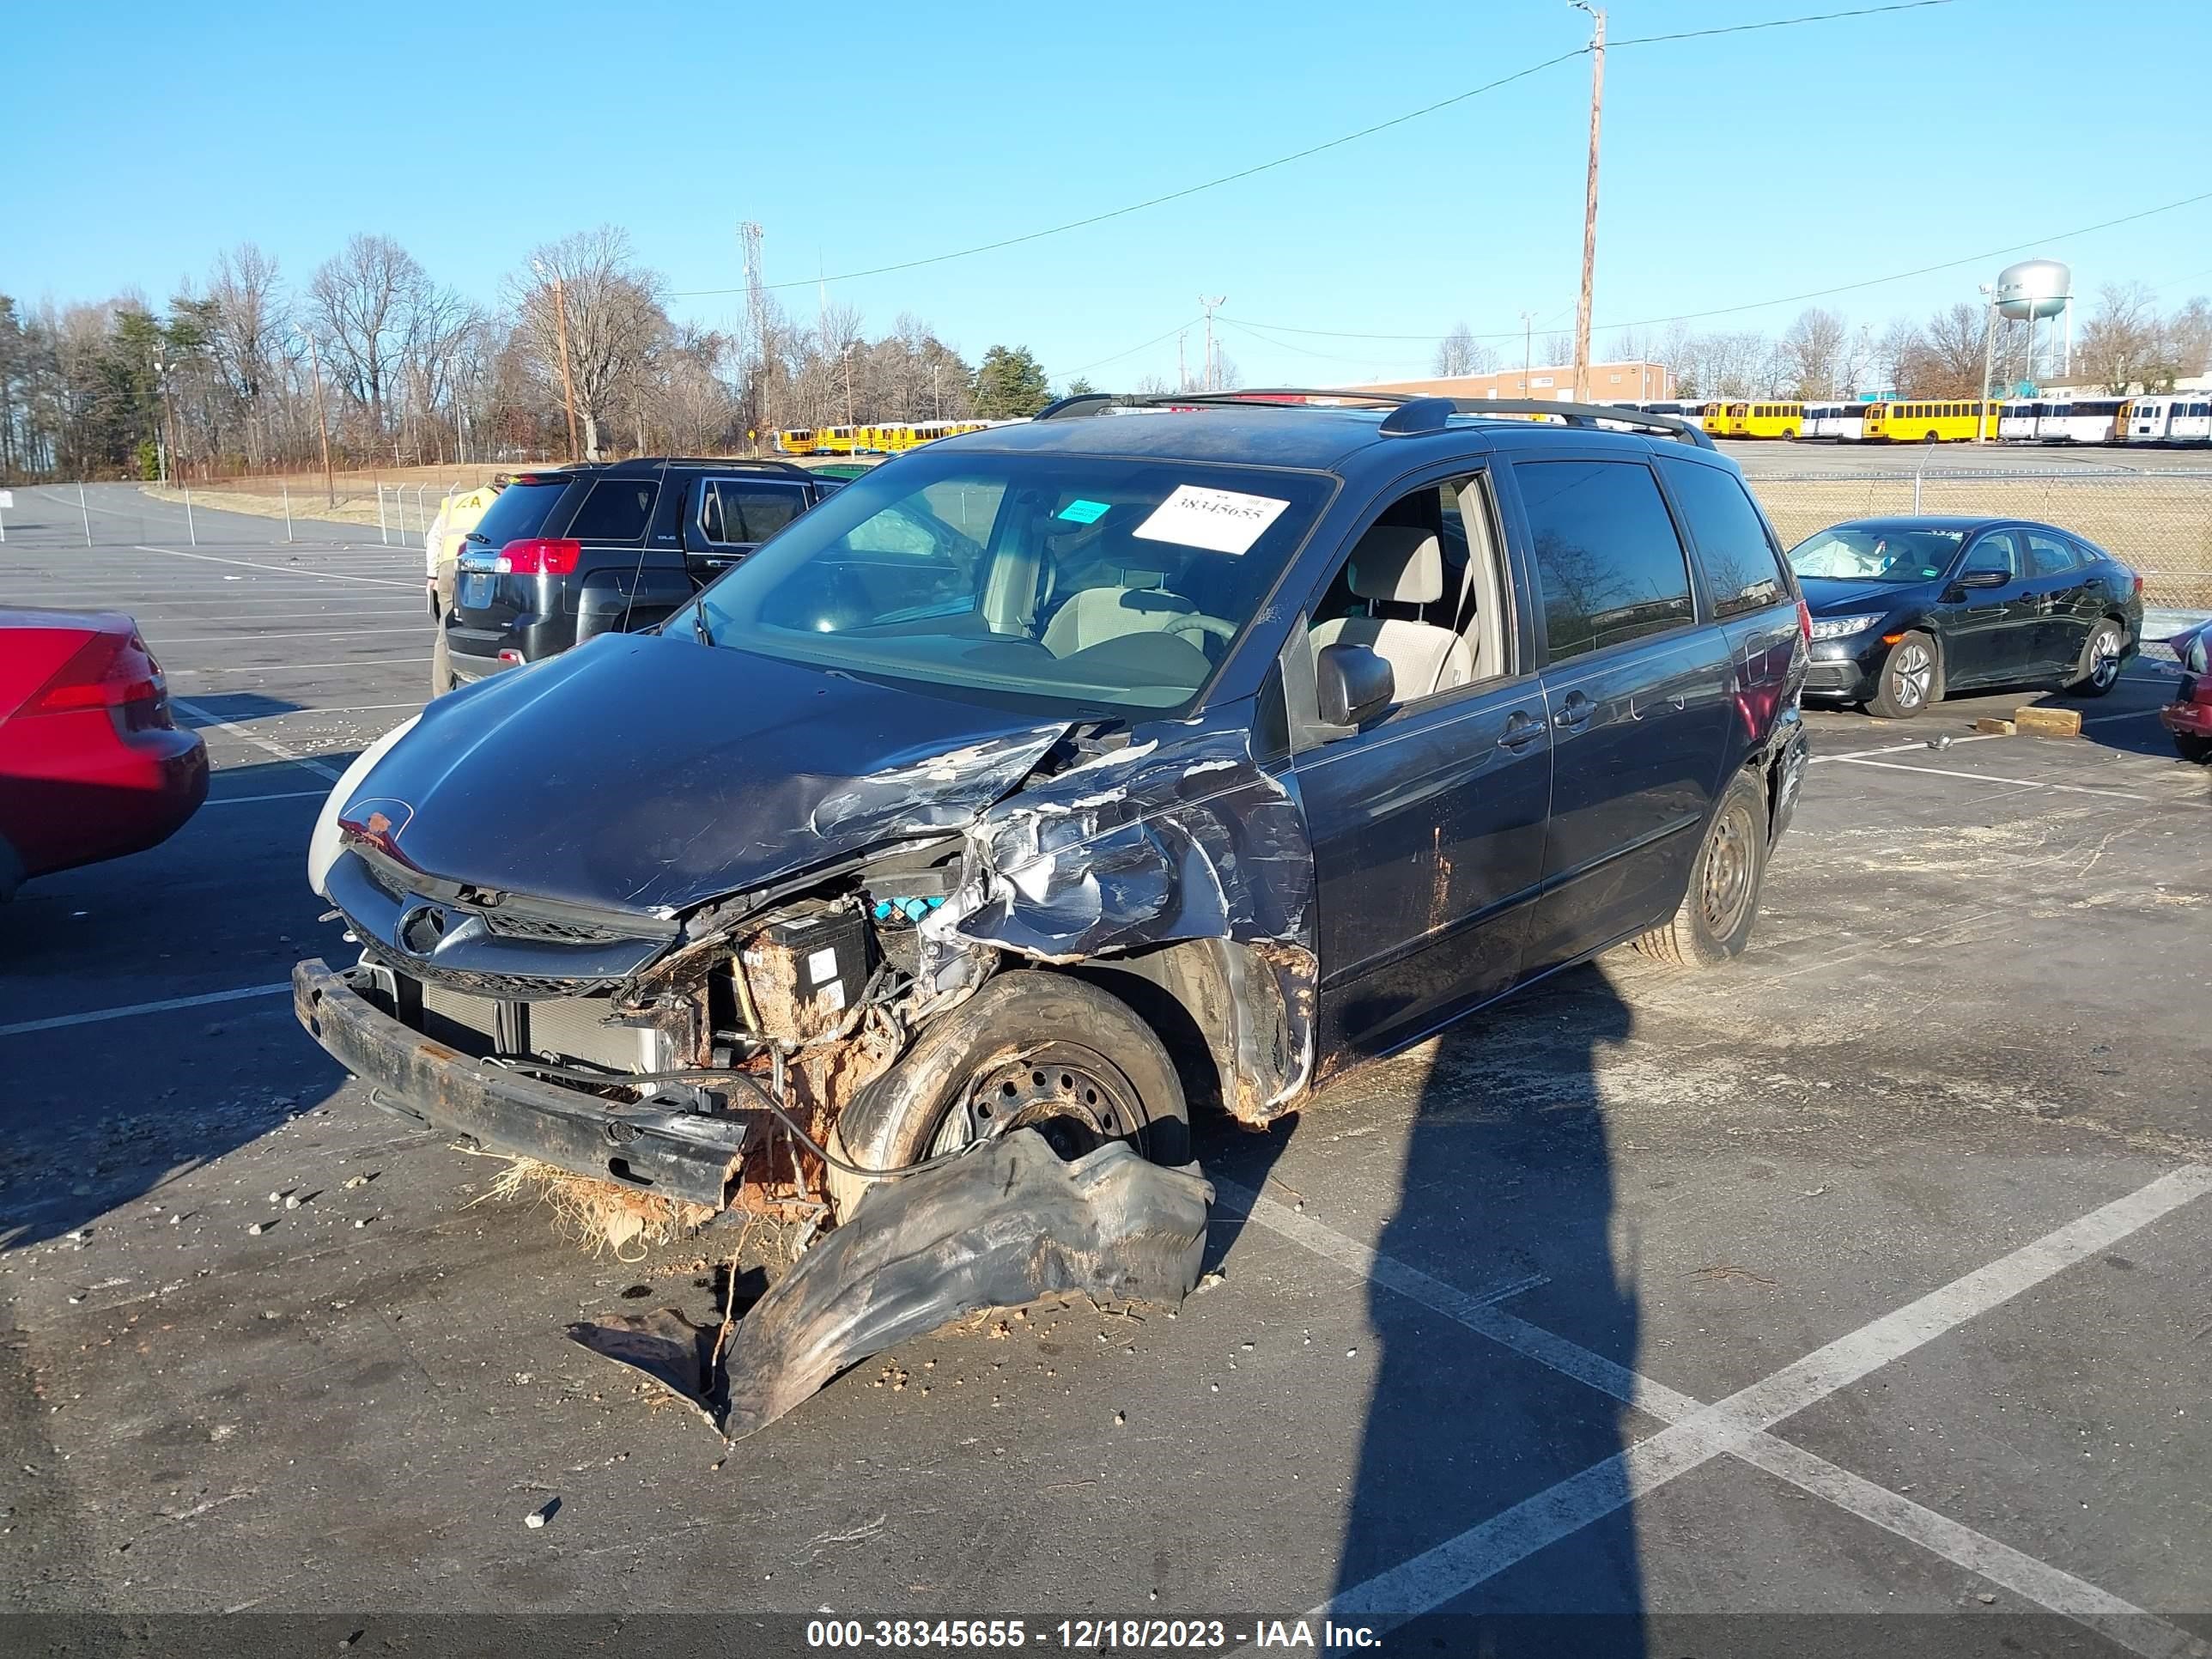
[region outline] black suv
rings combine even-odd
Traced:
[[[1068,1158],[1123,1141],[1168,1164],[1188,1158],[1188,1102],[1214,1099],[1252,1125],[1297,1109],[1321,1077],[1413,1042],[1471,1009],[1626,940],[1681,965],[1719,964],[1746,946],[1771,846],[1791,818],[1808,760],[1799,711],[1810,629],[1794,576],[1734,464],[1681,422],[1592,406],[1363,397],[1367,407],[1307,405],[1280,392],[1177,396],[1173,411],[1096,397],[1066,400],[1034,422],[937,441],[854,481],[647,634],[617,636],[440,699],[357,759],[323,810],[308,867],[363,954],[355,965],[300,963],[292,981],[300,1020],[390,1109],[491,1147],[663,1198],[843,1218],[878,1176],[1030,1126]]]
[[[501,492],[466,539],[457,562],[453,603],[439,623],[433,659],[433,696],[507,667],[542,660],[599,633],[635,631],[653,626],[772,534],[838,488],[842,483],[787,462],[690,459],[641,459],[520,473]]]

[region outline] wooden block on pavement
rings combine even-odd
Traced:
[[[2045,737],[2078,737],[2081,729],[2081,717],[2079,710],[2023,705],[2015,710],[2013,721],[2019,733]]]
[[[2015,735],[2018,728],[2013,720],[1992,717],[1984,717],[1975,720],[1973,730],[1979,733],[2008,736]]]

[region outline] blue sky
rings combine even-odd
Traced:
[[[237,241],[258,240],[297,283],[356,229],[393,234],[440,279],[488,301],[534,244],[605,221],[621,224],[676,291],[738,286],[738,220],[765,225],[767,271],[794,311],[812,313],[814,279],[1012,236],[1181,188],[1444,98],[1580,45],[1589,20],[1562,0],[1395,0],[1389,6],[1305,3],[810,7],[229,4],[217,17],[171,4],[25,3],[10,17],[0,134],[0,289],[27,301],[100,298],[131,286],[161,299]],[[2174,125],[2212,43],[2212,7],[2194,0],[2071,5],[2048,0],[1959,0],[1936,9],[1618,50],[1609,53],[1596,313],[1601,348],[1607,326],[1792,295],[2016,244],[2072,262],[2084,298],[2108,280],[2142,280],[2168,304],[2212,288],[2212,201],[2075,239],[2056,234],[2212,190],[2192,121]],[[1058,382],[1079,371],[1109,386],[1175,370],[1175,328],[1221,294],[1224,347],[1249,382],[1333,380],[1425,368],[1430,343],[1253,331],[1249,325],[1367,334],[1516,333],[1525,308],[1542,333],[1571,326],[1579,255],[1589,63],[1580,56],[1489,94],[1246,180],[1026,246],[830,286],[877,332],[911,310],[974,358],[994,342],[1028,343]],[[1613,39],[1836,9],[1864,0],[1613,0]],[[1974,297],[1996,259],[1822,301],[1870,323]],[[678,312],[717,325],[741,316],[740,295],[678,299]],[[1705,325],[1781,329],[1802,301]]]

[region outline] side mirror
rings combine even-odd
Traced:
[[[2008,584],[2013,579],[2009,574],[2002,570],[1984,568],[1968,569],[1961,573],[1958,580],[1958,586],[1969,589],[1984,589],[2000,587]]]
[[[1315,672],[1319,714],[1325,723],[1342,726],[1356,726],[1388,706],[1395,696],[1395,678],[1389,662],[1367,647],[1337,642],[1322,647],[1317,656]]]

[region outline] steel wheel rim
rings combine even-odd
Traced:
[[[1898,649],[1891,668],[1894,700],[1903,708],[1918,708],[1928,702],[1932,687],[1934,660],[1927,647],[1916,641],[1907,641]]]
[[[1036,1128],[1060,1157],[1073,1160],[1112,1140],[1133,1138],[1150,1121],[1134,1086],[1121,1070],[1096,1051],[1078,1043],[1051,1042],[980,1069],[938,1127],[927,1155],[935,1156],[1024,1127]]]
[[[1700,880],[1700,915],[1709,932],[1717,938],[1726,939],[1738,930],[1750,900],[1756,856],[1751,814],[1741,802],[1729,805],[1716,822],[1706,853]]]
[[[2121,669],[2124,641],[2118,630],[2106,628],[2100,630],[2092,641],[2091,683],[2100,690],[2108,689],[2118,681]]]

